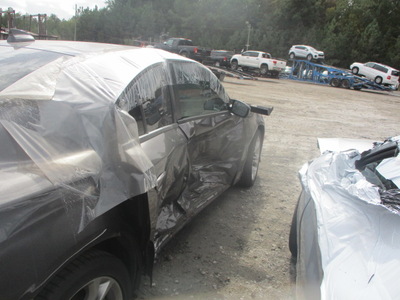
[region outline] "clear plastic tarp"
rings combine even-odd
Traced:
[[[56,41],[52,42],[52,51],[41,50],[41,41],[36,41],[33,45],[19,49],[14,49],[8,45],[2,44],[1,70],[10,70],[0,75],[0,138],[1,142],[0,161],[0,209],[30,203],[29,209],[34,210],[41,204],[31,200],[36,196],[58,188],[68,190],[78,195],[71,199],[64,198],[66,210],[79,233],[90,221],[124,201],[148,191],[157,185],[157,176],[152,162],[141,146],[139,139],[139,130],[137,122],[127,110],[155,98],[155,82],[162,82],[164,87],[172,84],[167,68],[167,61],[177,59],[177,55],[155,49],[142,49],[112,45],[83,43],[67,44]],[[215,77],[210,70],[192,67],[194,70],[183,70],[179,79],[186,83],[196,80],[196,70],[207,71],[209,77]],[[221,85],[211,87],[225,102],[229,101]],[[14,225],[9,224],[0,234],[0,240],[6,239]],[[158,66],[161,72],[148,72],[136,80],[137,75],[145,70]],[[191,64],[181,63],[180,67],[191,68]],[[194,77],[184,78],[186,73],[191,73]],[[191,61],[179,56],[180,62]],[[210,84],[217,84],[216,78]],[[24,65],[24,59],[30,62]],[[73,206],[75,211],[67,209]]]
[[[317,277],[315,270],[308,267],[311,261],[320,260],[321,276],[317,292],[313,295],[320,295],[322,299],[397,299],[400,294],[400,287],[397,282],[400,275],[400,218],[399,211],[383,204],[381,198],[382,188],[368,181],[361,171],[355,169],[355,162],[361,158],[359,150],[349,150],[345,151],[326,151],[318,158],[304,165],[300,172],[300,176],[303,189],[302,201],[315,209],[316,225],[311,221],[304,221],[302,231],[304,235],[311,235],[316,232],[316,240],[308,244],[302,242],[297,269],[298,294],[302,300],[313,287],[308,279]],[[377,169],[390,169],[393,178],[398,176],[398,156],[391,159],[391,167],[385,159]]]

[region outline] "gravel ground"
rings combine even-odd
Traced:
[[[229,77],[224,80],[224,86],[231,97],[253,104],[275,107],[272,115],[264,118],[267,126],[258,178],[254,186],[248,189],[231,188],[204,210],[175,237],[162,251],[155,265],[152,285],[148,278],[144,278],[138,295],[138,299],[294,299],[295,276],[288,245],[288,237],[292,215],[300,189],[297,172],[304,163],[319,155],[316,138],[321,137],[363,138],[381,140],[388,137],[400,134],[398,126],[400,118],[400,92],[380,92],[368,90],[355,91],[289,80],[277,79],[242,80]]]

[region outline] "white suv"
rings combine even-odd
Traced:
[[[391,67],[378,63],[372,62],[368,62],[364,64],[356,62],[350,66],[352,73],[357,75],[362,75],[378,84],[382,84],[392,86],[396,89],[399,87],[399,77],[400,71]]]
[[[289,53],[289,58],[291,59],[300,58],[304,58],[310,61],[314,59],[315,60],[323,60],[324,58],[324,53],[323,51],[319,51],[314,48],[310,46],[304,45],[294,45],[290,48]]]

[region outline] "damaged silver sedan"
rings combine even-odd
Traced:
[[[294,214],[290,235],[289,245],[296,262],[297,299],[397,299],[400,294],[398,279],[400,275],[400,150],[400,136],[380,142],[330,139],[320,139],[321,156],[304,165],[300,172],[300,177],[303,189]]]
[[[271,108],[253,107],[228,97],[218,79],[209,69],[194,61],[162,50],[106,44],[57,41],[35,41],[16,30],[15,35],[0,43],[0,143],[1,147],[0,158],[0,299],[104,299],[129,299],[139,282],[142,274],[151,275],[152,263],[163,245],[189,220],[230,186],[237,184],[248,187],[253,185],[257,174],[265,128],[261,114],[270,114]]]

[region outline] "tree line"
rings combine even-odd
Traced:
[[[61,39],[115,43],[133,45],[136,40],[152,42],[160,42],[166,37],[184,37],[192,39],[195,44],[215,49],[233,50],[237,52],[245,48],[249,39],[249,49],[270,52],[274,57],[287,58],[290,46],[296,44],[307,44],[325,52],[326,63],[346,68],[353,62],[377,61],[400,69],[400,0],[189,0],[108,0],[104,8],[82,8],[76,16],[68,20],[61,20],[55,15],[48,16],[46,25],[48,34],[57,36]],[[17,28],[23,28],[22,20],[17,17]]]

